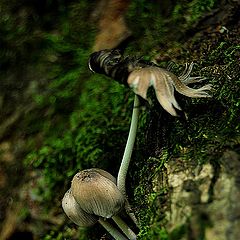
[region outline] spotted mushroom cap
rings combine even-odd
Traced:
[[[62,207],[64,211],[69,218],[71,220],[77,225],[81,227],[86,227],[94,225],[98,220],[98,217],[91,214],[85,212],[76,201],[73,196],[72,193],[71,189],[69,189],[65,194],[62,200]]]
[[[115,215],[123,208],[125,203],[125,199],[123,195],[119,190],[116,185],[113,181],[114,177],[104,171],[97,169],[89,169],[78,172],[73,178],[71,186],[73,196],[78,203],[85,212],[106,218],[110,218]]]

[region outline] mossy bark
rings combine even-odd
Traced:
[[[87,61],[93,45],[95,33],[94,26],[87,24],[96,2],[90,4],[85,1],[60,2],[55,6],[56,1],[45,1],[41,8],[35,3],[23,5],[1,1],[0,27],[4,30],[0,37],[0,42],[5,49],[1,53],[1,81],[0,105],[2,112],[0,119],[0,141],[1,167],[0,171],[1,205],[1,232],[9,236],[23,232],[37,239],[97,239],[101,236],[109,238],[99,226],[89,229],[79,230],[66,219],[60,205],[64,193],[68,188],[70,179],[78,170],[93,167],[104,168],[116,176],[125,146],[130,120],[134,95],[131,91],[106,78],[96,75],[92,76],[87,68]],[[191,99],[178,95],[177,99],[187,117],[174,118],[163,111],[156,101],[154,94],[150,92],[152,105],[141,111],[137,140],[134,150],[127,181],[127,190],[130,202],[140,224],[138,239],[195,239],[226,239],[237,240],[239,235],[239,163],[240,135],[239,92],[240,88],[239,75],[239,5],[237,1],[173,1],[164,8],[166,1],[156,1],[132,0],[126,15],[126,21],[133,35],[125,54],[142,55],[145,60],[153,60],[162,67],[166,67],[170,60],[176,63],[171,70],[177,74],[182,71],[186,62],[196,62],[192,74],[207,77],[206,82],[213,84],[212,99]],[[11,220],[11,229],[6,227]],[[129,224],[134,228],[130,220]]]
[[[164,114],[150,114],[149,126],[147,134],[146,148],[147,156],[142,160],[142,164],[134,163],[136,172],[141,176],[136,176],[134,205],[138,206],[136,211],[142,226],[138,239],[223,239],[238,239],[240,222],[239,207],[239,166],[240,162],[239,153],[240,139],[239,126],[239,105],[240,101],[238,96],[239,88],[239,47],[233,33],[233,42],[229,41],[229,36],[219,36],[221,40],[213,47],[208,39],[210,51],[207,58],[203,52],[197,50],[192,56],[202,59],[198,66],[201,72],[208,78],[208,82],[213,83],[214,90],[212,100],[183,100],[181,103],[188,119],[174,119]],[[232,52],[231,57],[223,52]],[[132,161],[140,161],[137,157]],[[224,51],[221,46],[226,44]],[[201,45],[205,44],[203,39]]]

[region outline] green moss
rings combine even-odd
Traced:
[[[165,217],[164,210],[166,206],[168,190],[166,186],[158,188],[158,182],[161,178],[162,174],[164,174],[164,164],[168,158],[168,154],[166,150],[162,154],[159,158],[149,158],[147,161],[140,158],[133,158],[134,166],[131,171],[132,172],[134,168],[134,176],[131,177],[135,180],[136,185],[134,189],[133,206],[137,206],[136,213],[140,223],[140,231],[138,235],[138,239],[144,239],[148,240],[153,239],[168,239],[168,235],[166,230],[164,226],[165,221]]]
[[[131,110],[132,96],[127,102],[125,98],[127,92],[122,86],[98,76],[94,76],[85,83],[84,90],[79,97],[78,103],[74,111],[68,115],[66,119],[65,128],[60,132],[56,132],[57,125],[47,133],[44,145],[40,150],[29,155],[27,161],[32,163],[34,167],[38,167],[43,168],[45,175],[46,183],[48,186],[49,193],[54,192],[55,187],[60,186],[68,179],[70,184],[70,179],[79,169],[93,167],[107,168],[115,166],[120,161],[128,129],[129,117]],[[46,198],[52,200],[51,194]],[[64,174],[62,171],[63,167],[65,170]],[[114,167],[115,174],[117,169]],[[55,132],[55,134],[47,135]]]
[[[168,189],[160,187],[157,192],[152,183],[154,182],[154,176],[164,174],[163,162],[167,161],[168,157],[175,158],[179,158],[184,161],[189,161],[198,164],[209,162],[215,166],[219,165],[218,161],[226,149],[239,150],[240,139],[239,98],[239,49],[239,44],[236,38],[236,32],[232,28],[222,33],[213,34],[208,38],[198,34],[189,41],[182,45],[181,51],[181,56],[178,56],[180,62],[188,62],[192,61],[196,62],[192,75],[195,76],[201,75],[207,78],[207,82],[212,84],[214,89],[212,99],[191,99],[181,96],[177,96],[181,106],[185,111],[188,117],[187,121],[180,119],[173,119],[166,123],[166,119],[158,119],[163,122],[155,128],[156,135],[152,142],[162,141],[158,138],[163,130],[167,132],[167,139],[162,139],[165,152],[161,148],[156,150],[163,153],[156,157],[154,152],[152,153],[156,158],[147,159],[150,156],[146,155],[148,144],[146,141],[146,128],[149,131],[148,125],[153,126],[149,118],[148,114],[144,114],[144,122],[140,123],[140,130],[144,131],[144,134],[138,133],[140,141],[136,147],[137,152],[133,159],[135,175],[132,171],[130,178],[134,180],[134,197],[133,205],[136,206],[136,213],[141,225],[139,239],[180,239],[186,235],[188,230],[185,225],[179,227],[168,234],[165,228],[166,221],[163,210],[169,206],[167,201]],[[197,22],[201,15],[216,7],[216,3],[211,0],[207,6],[201,6],[202,2],[198,1],[197,5],[190,4],[190,7],[185,5],[188,10],[182,13],[183,18],[181,18],[181,14],[177,14],[178,21],[177,25],[182,24],[184,32],[192,24]],[[173,71],[177,73],[182,71],[183,65],[176,65]],[[173,51],[173,59],[175,56],[174,43],[172,48],[168,49],[169,52]],[[184,5],[180,5],[175,7],[183,10]],[[140,29],[144,23],[140,23]],[[185,15],[189,13],[189,18]],[[190,13],[197,13],[192,15]]]
[[[161,8],[158,3],[144,0],[139,1],[131,1],[126,17],[130,28],[133,32],[134,42],[126,49],[126,53],[134,52],[136,56],[136,52],[139,52],[139,56],[141,56],[147,60],[150,60],[156,53],[156,47],[162,44],[165,38],[164,36],[166,32],[166,26],[164,25],[163,16],[159,13]]]
[[[172,12],[172,20],[176,23],[180,21],[182,25],[182,29],[187,29],[198,22],[201,18],[212,10],[217,6],[218,1],[214,0],[210,0],[204,1],[196,0],[188,1],[182,0],[178,0]]]

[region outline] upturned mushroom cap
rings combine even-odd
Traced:
[[[83,210],[82,209],[73,197],[71,189],[69,189],[65,194],[62,200],[62,207],[64,211],[69,218],[71,220],[77,225],[81,227],[86,227],[94,225],[98,220],[98,217],[91,214],[87,213]]]
[[[115,215],[124,207],[125,199],[123,195],[119,190],[116,185],[112,180],[114,177],[104,171],[104,173],[98,169],[89,169],[78,172],[73,178],[71,187],[73,196],[78,203],[85,212],[106,218],[109,218]]]

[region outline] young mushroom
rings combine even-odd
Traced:
[[[63,199],[63,208],[69,218],[74,222],[80,226],[90,226],[97,221],[106,228],[112,234],[118,235],[116,239],[126,239],[124,238],[119,238],[120,234],[112,225],[104,220],[105,219],[112,218],[119,227],[127,237],[131,240],[136,240],[136,235],[118,215],[119,212],[123,209],[125,202],[125,198],[123,194],[119,191],[116,185],[116,179],[109,173],[101,169],[93,168],[91,169],[83,170],[79,172],[73,177],[71,186],[71,190],[66,193]],[[68,202],[67,208],[66,205],[67,200]]]
[[[75,199],[81,207],[85,212],[106,218],[110,218],[120,212],[124,205],[125,199],[123,195],[119,190],[114,182],[104,175],[94,169],[88,169],[79,172],[74,176],[71,185],[72,193]]]
[[[64,211],[69,218],[71,220],[77,225],[81,227],[88,227],[94,225],[97,221],[116,239],[122,239],[122,240],[126,239],[122,234],[109,223],[107,222],[103,219],[91,214],[86,213],[80,206],[76,201],[72,194],[72,192],[70,188],[65,194],[62,201],[62,206]]]

